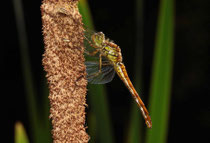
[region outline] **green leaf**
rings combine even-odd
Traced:
[[[41,111],[38,112],[37,99],[37,91],[34,85],[34,83],[32,71],[29,54],[28,38],[27,35],[25,22],[23,5],[22,0],[13,0],[13,4],[15,15],[18,34],[18,38],[20,46],[20,54],[22,70],[25,89],[26,95],[27,106],[29,118],[30,132],[31,130],[30,134],[34,143],[45,143],[50,141],[50,122],[46,113],[49,114],[49,107],[47,103],[49,102],[46,95],[45,94],[45,98],[44,105],[39,105],[40,109],[44,109],[45,111],[45,115],[43,120],[43,116]],[[47,92],[47,91],[48,90],[44,91]]]
[[[22,2],[21,0],[13,0],[13,3],[16,21],[17,28],[18,34],[18,38],[20,46],[20,54],[22,70],[23,75],[24,79],[24,84],[26,91],[26,95],[27,107],[29,116],[30,124],[30,128],[32,128],[33,129],[31,134],[33,139],[35,142],[36,143],[39,136],[38,137],[39,132],[38,123],[38,114],[36,102],[36,95],[37,97],[36,91],[34,85],[33,76],[32,74],[30,61],[28,47],[28,40],[26,30],[24,15],[24,12]]]
[[[85,25],[86,26],[89,28],[91,28],[93,31],[94,27],[93,22],[90,10],[88,4],[87,0],[80,0],[79,3],[78,7],[79,7],[80,14],[82,15],[83,22]]]
[[[135,67],[134,85],[136,89],[136,91],[140,94],[141,98],[142,96],[140,92],[140,89],[142,89],[142,77],[143,51],[143,0],[136,0],[136,36],[135,43],[136,41],[135,54],[135,65],[138,65],[136,66]],[[134,100],[131,105],[132,106],[131,110],[129,127],[128,132],[128,136],[127,143],[138,143],[142,141],[143,140],[142,123],[142,117],[139,109],[137,105]]]
[[[160,4],[160,11],[158,21],[158,26],[156,38],[156,45],[155,49],[153,65],[152,78],[150,96],[150,109],[153,125],[152,129],[148,129],[147,132],[147,143],[163,143],[167,142],[168,121],[170,105],[171,86],[172,78],[173,55],[173,51],[174,29],[174,9],[173,0],[162,0]]]
[[[23,126],[22,123],[18,122],[15,124],[15,143],[29,143],[29,141],[27,135]]]
[[[90,106],[92,110],[93,114],[95,114],[96,120],[96,129],[90,129],[92,130],[96,130],[97,132],[96,137],[96,141],[91,141],[90,139],[90,142],[110,143],[113,143],[113,132],[110,119],[109,112],[106,95],[106,90],[104,86],[100,85],[89,85],[88,88],[89,90],[88,95],[90,99]]]

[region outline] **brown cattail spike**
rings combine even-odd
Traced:
[[[52,134],[54,143],[87,143],[89,139],[84,126],[85,122],[86,90],[87,82],[85,78],[85,69],[83,51],[84,53],[83,40],[83,34],[82,19],[77,7],[78,1],[76,0],[44,0],[41,7],[43,27],[43,32],[45,47],[45,51],[43,55],[43,63],[44,69],[47,74],[46,76],[48,81],[50,93],[49,98],[51,107],[50,110],[50,117],[52,120],[52,127],[53,125]]]

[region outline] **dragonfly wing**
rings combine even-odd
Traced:
[[[95,34],[97,33],[89,29],[85,29],[85,36],[84,41],[85,49],[86,55],[85,53],[85,58],[87,62],[85,63],[86,65],[86,70],[88,74],[87,77],[88,81],[93,84],[104,84],[110,82],[113,78],[115,74],[115,72],[113,66],[105,59],[103,59],[102,63],[101,72],[99,72],[99,52],[93,55],[87,53],[93,53],[97,50],[98,50],[95,46],[94,48],[95,43],[93,42],[91,37]]]
[[[88,30],[86,29],[84,32],[84,42],[85,50],[89,52],[91,52],[95,50],[94,46],[93,48],[94,42],[92,40],[91,36],[92,37],[95,33],[94,31]]]
[[[99,62],[87,61],[89,62],[85,62],[87,75],[88,82],[89,82],[93,84],[104,84],[110,82],[114,78],[115,72],[115,71],[112,65],[110,64],[104,64],[104,65],[102,64],[101,72],[99,72]]]
[[[85,48],[85,53],[84,55],[86,60],[89,61],[99,61],[99,52],[93,55],[91,54],[94,53],[97,49],[93,47],[94,45],[93,41],[92,41],[91,37],[94,33],[91,31],[92,32],[86,31],[85,32],[84,44]]]

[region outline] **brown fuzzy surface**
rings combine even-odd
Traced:
[[[87,81],[85,78],[86,73],[85,72],[84,58],[83,54],[84,50],[83,43],[83,34],[82,19],[77,7],[78,1],[76,0],[43,0],[41,7],[43,27],[43,34],[45,46],[45,51],[43,55],[43,64],[46,75],[48,82],[50,93],[49,98],[51,107],[50,110],[50,117],[52,121],[52,125],[53,127],[52,131],[53,143],[84,143],[88,142],[89,138],[84,126],[85,122],[86,91]]]

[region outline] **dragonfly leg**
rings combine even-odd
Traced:
[[[85,52],[84,50],[85,54],[92,56],[93,56],[98,53],[98,50],[92,51],[94,52],[88,52],[86,49]]]
[[[110,62],[106,61],[107,62],[103,61],[102,64],[102,66],[105,66],[112,65]]]
[[[102,58],[100,53],[99,58],[99,68],[98,72],[95,73],[88,76],[88,78],[91,78],[99,75],[102,71],[101,68],[102,70],[102,66],[107,66],[112,64],[109,62],[102,62]]]
[[[91,78],[99,75],[100,73],[101,72],[97,72],[93,74],[87,76],[87,78]]]
[[[100,52],[99,57],[99,72],[101,72],[102,64],[102,54]]]
[[[109,61],[102,61],[101,66],[101,68],[100,68],[99,63],[100,62],[87,63],[87,73],[88,73],[86,77],[87,78],[89,83],[96,84],[103,84],[109,82],[113,79],[114,75],[114,69],[112,65]],[[92,66],[92,70],[91,68]],[[100,69],[99,71],[99,67]]]
[[[98,49],[101,48],[91,43],[91,41],[85,36],[84,36],[86,40],[87,40],[91,47],[96,48],[94,49]]]

